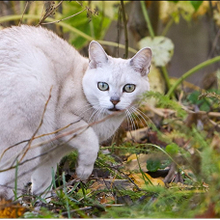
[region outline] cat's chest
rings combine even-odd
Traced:
[[[125,117],[124,115],[120,115],[122,116],[114,117],[107,119],[102,122],[98,123],[93,126],[92,126],[99,139],[99,142],[105,141],[106,140],[112,136],[116,131],[124,119]]]

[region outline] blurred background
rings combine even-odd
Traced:
[[[145,46],[150,46],[154,54],[154,61],[150,77],[151,85],[151,89],[165,94],[174,81],[186,72],[197,65],[220,54],[220,2],[216,1],[0,1],[0,28],[23,24],[34,25],[41,25],[54,31],[60,36],[68,41],[78,49],[83,55],[87,56],[87,47],[89,42],[93,39],[99,40],[110,56],[128,58],[132,57],[137,50]],[[220,75],[220,61],[200,70],[186,79],[180,90],[185,92],[193,90],[218,88]],[[125,48],[121,47],[125,44]]]

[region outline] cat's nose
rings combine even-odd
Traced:
[[[111,97],[110,101],[112,102],[114,106],[121,101],[120,100],[118,97]]]

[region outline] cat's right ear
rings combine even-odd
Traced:
[[[141,73],[142,76],[146,76],[149,73],[151,64],[152,56],[152,52],[150,48],[146,47],[138,51],[130,61],[130,65],[132,66],[134,70],[140,73]]]
[[[101,45],[96,41],[92,40],[89,46],[89,59],[90,63],[89,64],[90,68],[95,68],[100,67],[108,62],[108,57]]]

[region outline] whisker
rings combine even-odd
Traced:
[[[86,105],[81,108],[77,110],[76,114],[79,114],[79,118],[81,116],[88,111],[93,108],[95,108],[90,104],[88,104]],[[83,109],[84,111],[82,111]],[[90,108],[87,108],[88,107]],[[86,110],[84,110],[84,109],[85,109]]]
[[[128,132],[130,133],[131,140],[134,141],[135,141],[135,139],[131,131],[135,131],[134,132],[136,131],[136,126],[132,116],[132,114],[127,108],[126,112],[126,116],[131,125],[131,130],[130,128]]]
[[[141,125],[145,126],[145,123],[143,123],[143,119],[139,116],[141,114],[134,108],[132,108],[132,113],[135,121],[136,119],[136,121],[138,120],[143,124]],[[137,122],[138,128],[141,128],[139,126],[139,122],[138,124]]]
[[[128,108],[126,111],[127,117],[128,115],[129,120],[131,123],[131,128],[132,130],[136,130],[135,122],[134,121],[131,113]]]
[[[149,124],[147,120],[144,118],[147,117],[142,111],[137,108],[136,109],[133,105],[131,108],[132,108],[133,112],[135,112],[138,118],[141,118],[141,120],[144,126],[146,125],[149,126]],[[148,117],[147,119],[149,119]]]
[[[98,115],[96,115],[99,111],[99,109],[96,109],[90,117],[88,121],[89,124],[92,120],[92,118],[94,122],[95,121],[95,117]]]
[[[99,120],[103,117],[101,116],[104,116],[105,110],[105,108],[102,108],[100,107],[99,111],[96,117],[97,117],[97,120]]]

